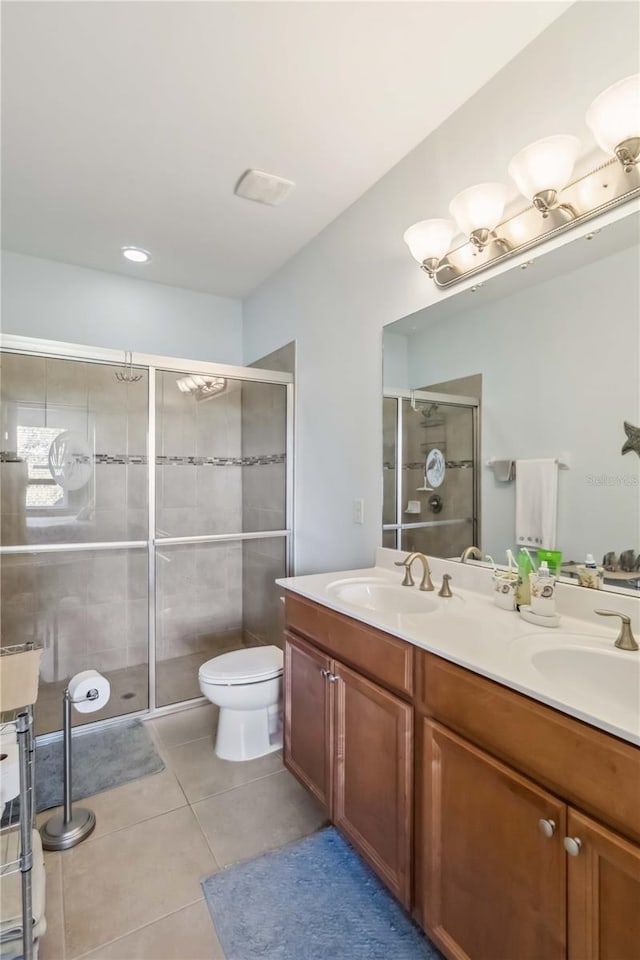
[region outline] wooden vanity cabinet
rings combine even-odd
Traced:
[[[573,848],[574,855],[568,855],[568,960],[640,960],[640,848],[577,811],[569,810],[567,834],[570,839],[579,842],[578,852]]]
[[[420,651],[416,664],[418,729],[415,870],[416,917],[450,960],[628,960],[640,960],[640,847],[636,843],[640,830],[640,749],[431,654]],[[544,835],[539,821],[554,822],[550,837]]]
[[[329,817],[332,804],[333,782],[333,686],[326,681],[332,663],[331,659],[306,642],[287,633],[285,637],[284,656],[284,760],[286,765],[309,791],[321,802]]]
[[[289,630],[285,636],[285,718],[284,763],[323,804],[330,819],[369,863],[404,906],[409,908],[411,900],[412,808],[413,776],[412,731],[413,711],[412,706],[334,658],[330,658]]]
[[[566,953],[566,920],[565,897],[566,857],[563,845],[566,815],[561,801],[435,722],[423,718],[421,778],[422,818],[418,831],[421,862],[420,919],[436,944],[454,960],[564,960]],[[543,820],[552,836],[545,836],[538,825]]]
[[[499,684],[364,624],[294,595],[287,595],[287,632],[285,640],[285,764],[324,805],[328,815],[426,931],[449,960],[640,960],[640,749]]]

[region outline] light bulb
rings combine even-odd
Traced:
[[[403,238],[414,258],[432,275],[439,261],[444,257],[448,250],[455,231],[455,225],[448,219],[430,219],[415,223],[405,231]]]
[[[589,108],[586,115],[586,122],[593,133],[598,144],[604,152],[619,159],[628,170],[634,166],[640,155],[640,74],[636,74],[619,81],[598,95]]]
[[[508,171],[520,192],[544,213],[556,204],[556,194],[566,186],[571,177],[580,146],[579,138],[569,135],[556,135],[539,140],[526,147],[517,154],[509,164]]]
[[[490,234],[500,221],[503,214],[507,196],[507,189],[502,183],[482,183],[471,187],[461,192],[451,201],[449,209],[460,230],[471,239],[474,244],[482,248],[487,242]]]

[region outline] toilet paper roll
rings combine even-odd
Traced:
[[[12,744],[5,747],[0,754],[0,803],[4,811],[4,805],[18,796],[20,789],[19,762],[19,754],[17,745]]]
[[[77,673],[69,682],[68,689],[74,708],[80,713],[88,713],[98,711],[108,703],[110,696],[110,684],[107,678],[94,670],[88,670]],[[97,691],[97,696],[93,697],[93,691]]]

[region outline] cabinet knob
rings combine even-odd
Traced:
[[[581,851],[582,843],[580,839],[576,837],[565,837],[563,842],[566,852],[570,855],[575,857],[579,855]]]
[[[335,682],[339,679],[338,676],[337,676],[330,672],[328,672],[328,674],[327,678],[331,683]]]
[[[329,677],[330,672],[329,670],[325,668],[321,668],[320,671],[321,676],[325,679]]]
[[[550,819],[541,819],[537,822],[541,833],[547,838],[551,838],[555,832],[556,824],[554,820]]]

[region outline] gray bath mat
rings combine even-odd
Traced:
[[[72,799],[77,800],[102,792],[164,769],[164,764],[157,752],[149,734],[141,721],[134,720],[116,724],[97,731],[79,734],[74,730],[72,741]],[[63,743],[61,739],[36,746],[36,786],[35,791],[36,807],[39,812],[63,804]]]

